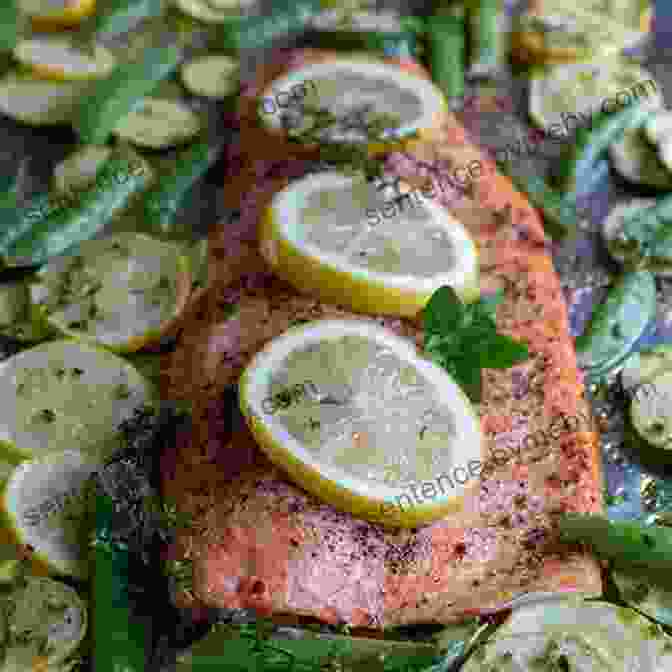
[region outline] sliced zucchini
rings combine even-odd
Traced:
[[[232,3],[227,8],[223,9],[203,0],[174,0],[175,6],[183,12],[191,17],[204,22],[214,24],[227,23],[240,17],[240,3]]]
[[[641,386],[633,398],[630,408],[630,417],[633,427],[642,438],[653,446],[667,450],[672,450],[672,372],[666,372],[654,377],[646,384]]]
[[[672,344],[663,344],[635,353],[629,358],[621,373],[621,380],[623,388],[627,391],[634,391],[636,387],[649,383],[660,374],[672,372]]]
[[[668,110],[661,110],[652,116],[646,123],[644,127],[645,136],[651,144],[656,145],[663,141],[667,137],[672,136],[672,112]]]
[[[665,168],[672,174],[672,135],[669,135],[659,143],[657,148],[660,161]]]
[[[52,258],[38,273],[39,281],[32,286],[32,299],[44,312],[48,323],[65,335],[99,344],[117,351],[136,351],[157,340],[185,307],[191,288],[191,278],[187,256],[180,246],[141,234],[129,232],[82,242],[75,253]]]
[[[609,155],[615,169],[623,178],[632,183],[645,185],[656,189],[667,190],[672,189],[672,173],[662,163],[656,151],[646,140],[642,128],[631,128],[625,130],[621,138],[609,146]]]
[[[87,606],[72,587],[50,578],[33,576],[27,576],[25,580],[8,594],[3,605],[8,622],[7,639],[2,669],[8,672],[35,672],[39,670],[67,670],[72,668],[67,663],[76,653],[86,634],[88,626]]]
[[[657,203],[656,199],[647,199],[635,198],[628,202],[615,206],[604,220],[602,226],[602,233],[607,249],[614,260],[622,264],[627,264],[636,252],[636,249],[623,239],[623,222],[630,217],[634,216],[638,211],[652,207]],[[650,270],[655,274],[661,276],[672,276],[672,257],[668,259],[659,257],[654,265],[651,265]]]
[[[181,70],[181,79],[187,89],[194,95],[217,99],[221,99],[233,94],[239,89],[240,82],[239,75],[240,65],[238,60],[222,55],[210,55],[185,63]]]
[[[75,451],[67,451],[39,459],[24,461],[14,471],[8,481],[3,494],[4,512],[8,519],[10,527],[18,544],[32,547],[38,559],[53,571],[59,574],[84,578],[89,576],[87,539],[92,530],[95,505],[90,478],[99,465],[93,460]]]
[[[85,84],[80,82],[54,82],[21,76],[14,72],[9,74],[0,81],[0,112],[20,122],[35,126],[61,125],[70,123],[76,108],[85,92]]]
[[[85,189],[94,184],[100,169],[112,153],[112,148],[107,146],[87,145],[66,158],[55,167],[52,180],[53,188],[60,192],[70,192]]]
[[[481,648],[477,649],[462,668],[464,672],[562,672],[624,672],[628,670],[644,672],[655,672],[669,669],[672,664],[672,640],[660,628],[632,610],[600,601],[582,601],[578,599],[549,599],[514,609],[508,619]]]
[[[92,53],[87,53],[73,45],[70,41],[62,39],[42,38],[21,40],[14,49],[14,57],[21,65],[30,69],[32,75],[39,78],[60,81],[92,80],[107,77],[112,71],[116,64],[116,59],[110,50],[98,45],[92,48]]]
[[[152,400],[152,389],[148,382],[126,361],[106,350],[71,341],[53,341],[23,351],[4,361],[0,366],[0,450],[11,456],[37,458],[67,450],[74,450],[98,459],[107,457],[121,445],[118,430],[119,423],[133,415],[134,409]]]
[[[201,123],[199,117],[188,106],[176,101],[149,97],[144,99],[140,105],[117,124],[114,130],[116,137],[139,147],[153,149],[164,149],[182,145],[194,139],[201,130]]]

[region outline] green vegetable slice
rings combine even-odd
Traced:
[[[48,322],[65,335],[99,344],[117,351],[134,351],[159,339],[164,328],[181,313],[191,289],[191,280],[186,253],[181,246],[138,233],[123,233],[82,242],[74,253],[53,258],[38,274],[39,282],[32,286],[33,300],[45,314]]]
[[[181,58],[181,51],[176,45],[166,47],[149,47],[143,50],[141,59],[120,65],[109,78],[99,81],[93,86],[89,95],[80,104],[74,115],[74,126],[82,142],[93,144],[105,144],[119,122],[142,103],[142,99],[175,70]]]
[[[641,386],[634,395],[630,408],[630,417],[634,428],[643,439],[653,446],[667,450],[672,450],[672,372],[658,374],[646,384]]]
[[[583,369],[596,370],[628,353],[647,327],[656,314],[656,290],[654,278],[648,270],[629,272],[620,277],[610,289],[605,300],[596,308],[586,329],[576,340],[576,348],[579,362]]]
[[[634,394],[638,387],[652,382],[658,376],[664,373],[672,372],[672,344],[662,344],[652,348],[640,351],[631,356],[621,372],[621,381],[625,390]]]
[[[32,672],[41,668],[47,670],[70,669],[68,664],[86,636],[88,626],[87,605],[73,588],[59,581],[44,577],[29,576],[8,595],[5,603],[0,610],[5,612],[9,624],[8,639],[4,653],[3,669],[14,672]]]
[[[5,256],[13,263],[28,265],[45,263],[49,257],[61,254],[73,245],[92,237],[117,216],[128,208],[136,196],[149,186],[154,178],[147,162],[134,155],[121,150],[104,164],[94,185],[87,189],[69,194],[54,194],[38,197],[37,202],[29,205],[6,235],[6,241],[0,240],[0,245],[4,245]]]
[[[616,171],[629,182],[667,191],[672,189],[672,173],[662,162],[658,152],[645,140],[642,127],[626,129],[621,137],[611,144],[609,148],[609,156]]]
[[[133,410],[152,398],[152,388],[136,370],[121,358],[106,350],[71,341],[53,341],[23,351],[3,362],[0,371],[0,387],[3,403],[0,407],[0,449],[9,455],[36,458],[66,450],[76,450],[96,457],[107,456],[120,445],[117,427],[121,421],[132,416]]]
[[[672,641],[660,628],[632,610],[601,601],[555,598],[515,608],[505,622],[481,648],[476,650],[463,667],[463,672],[511,672],[515,671],[554,672],[573,672],[638,670],[642,672],[653,672],[666,669],[672,661]]]
[[[77,82],[56,82],[21,76],[15,73],[8,73],[0,82],[0,112],[18,121],[34,126],[62,125],[70,123],[77,107],[86,91],[87,83]]]
[[[238,60],[224,55],[209,55],[189,62],[183,65],[181,71],[181,78],[184,85],[193,95],[216,99],[223,99],[238,91],[240,83],[239,76],[240,65]]]
[[[54,189],[61,192],[79,191],[93,185],[103,165],[112,156],[112,148],[107,146],[86,145],[62,161],[55,167],[52,182]]]
[[[201,123],[199,117],[186,105],[177,101],[148,97],[137,107],[125,117],[115,126],[114,133],[117,138],[142,148],[153,149],[165,149],[185,144],[196,137],[201,129]]]
[[[240,19],[241,3],[234,0],[226,6],[222,3],[216,3],[216,0],[174,0],[175,4],[181,11],[195,19],[211,24],[217,24],[231,22],[229,21]]]

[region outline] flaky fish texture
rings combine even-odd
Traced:
[[[378,629],[397,625],[456,622],[467,616],[499,610],[521,594],[561,592],[601,595],[600,564],[583,549],[559,544],[556,519],[562,511],[597,512],[603,511],[601,462],[596,431],[570,337],[567,309],[538,214],[467,138],[461,126],[448,114],[431,141],[388,159],[390,169],[414,185],[435,179],[438,199],[465,224],[479,244],[482,292],[504,289],[505,298],[496,315],[499,330],[528,344],[530,360],[506,370],[484,370],[480,417],[485,438],[482,469],[465,495],[460,512],[414,531],[387,529],[338,511],[302,490],[260,453],[228,391],[256,351],[297,321],[354,316],[348,310],[302,295],[270,274],[257,250],[256,224],[273,195],[306,169],[305,157],[283,157],[261,164],[245,157],[264,155],[256,134],[244,136],[239,181],[230,183],[229,198],[239,198],[240,218],[232,225],[211,232],[211,287],[196,300],[183,324],[177,349],[167,358],[163,372],[164,394],[194,400],[193,432],[163,456],[163,492],[192,517],[192,526],[183,530],[173,554],[193,562],[193,588],[179,596],[179,605],[194,609],[206,606],[253,608],[265,615],[288,615]],[[421,345],[421,321],[367,316]],[[479,160],[482,173],[465,191],[451,179],[455,167]],[[446,475],[437,475],[436,482],[418,484],[413,495],[423,502],[439,487],[450,487]],[[297,64],[316,56],[302,52],[292,57]]]

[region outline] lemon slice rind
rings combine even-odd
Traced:
[[[261,253],[274,271],[301,291],[317,294],[324,301],[348,306],[354,311],[368,314],[404,316],[411,317],[419,313],[437,288],[444,285],[451,285],[464,302],[476,300],[479,295],[479,274],[477,246],[463,225],[437,202],[418,195],[419,201],[431,216],[433,224],[439,225],[449,236],[455,250],[455,267],[437,275],[422,277],[416,275],[384,273],[351,263],[337,253],[322,250],[314,244],[301,240],[297,204],[303,203],[307,193],[328,185],[341,186],[355,183],[356,179],[334,172],[325,172],[312,175],[293,183],[277,194],[265,213],[260,228]]]
[[[277,94],[292,92],[293,87],[304,85],[315,97],[320,107],[320,86],[324,91],[325,79],[332,85],[337,86],[340,72],[351,74],[380,81],[387,80],[397,85],[403,92],[412,94],[421,104],[421,113],[413,118],[402,120],[400,127],[384,136],[380,147],[375,143],[370,143],[369,150],[372,154],[383,150],[386,145],[397,145],[415,141],[430,136],[432,132],[440,126],[443,117],[448,111],[448,104],[442,92],[430,81],[413,74],[401,70],[396,66],[380,62],[373,62],[367,59],[339,58],[326,62],[313,64],[298,68],[275,80],[267,86],[260,96],[260,101],[266,98],[281,101]],[[282,131],[282,114],[267,114],[260,111],[259,115],[261,122],[269,131],[277,133]],[[398,110],[380,109],[380,104],[376,105],[376,92],[369,90],[366,94],[367,101],[372,105],[374,113],[386,112],[398,115]],[[350,91],[346,93],[357,104],[361,103],[362,97],[355,91]],[[338,102],[344,101],[342,96]]]
[[[14,49],[14,57],[22,65],[29,68],[35,77],[43,79],[59,81],[85,81],[104,78],[110,75],[116,64],[116,59],[111,51],[99,45],[95,45],[94,54],[90,56],[72,46],[67,40],[59,39],[34,39],[21,40]]]

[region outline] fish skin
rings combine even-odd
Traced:
[[[559,545],[556,518],[564,511],[599,512],[603,511],[601,465],[596,427],[583,392],[583,384],[571,339],[566,306],[538,213],[465,137],[454,120],[448,120],[433,148],[419,148],[415,152],[449,157],[481,157],[486,172],[469,194],[453,194],[446,206],[462,220],[479,242],[483,291],[504,288],[505,297],[496,314],[499,331],[528,342],[531,360],[508,370],[484,370],[484,396],[479,412],[485,437],[484,469],[463,500],[461,512],[416,530],[390,530],[340,512],[296,486],[258,450],[228,390],[252,355],[297,320],[362,317],[298,293],[270,274],[256,248],[256,223],[265,206],[289,178],[283,176],[254,184],[244,174],[236,188],[252,194],[234,227],[215,227],[210,238],[213,283],[184,321],[177,349],[165,360],[164,379],[166,393],[194,400],[194,431],[162,457],[164,493],[193,516],[193,527],[181,532],[176,552],[194,561],[193,594],[180,596],[180,606],[196,609],[206,606],[253,608],[261,615],[303,617],[373,629],[418,623],[450,623],[501,608],[518,595],[537,592],[576,592],[597,597],[602,591],[599,563],[581,548]],[[421,346],[422,326],[412,321],[377,318]],[[580,418],[572,431],[555,431],[558,415]],[[407,155],[409,165],[396,168],[410,178],[426,177]],[[553,440],[521,448],[522,440],[542,433]],[[236,304],[239,312],[226,320],[229,305]],[[506,219],[500,214],[511,204]]]

